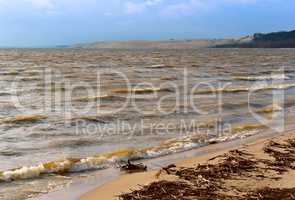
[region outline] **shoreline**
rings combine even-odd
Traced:
[[[140,161],[148,166],[149,171],[140,175],[151,181],[153,180],[147,176],[152,175],[160,169],[170,164],[177,164],[186,163],[193,159],[199,159],[204,161],[208,158],[213,155],[217,155],[228,151],[234,149],[250,145],[259,141],[265,141],[277,137],[284,135],[293,133],[294,127],[289,126],[287,130],[282,133],[277,133],[270,131],[266,131],[262,133],[242,139],[224,142],[210,145],[184,152],[169,155],[162,157],[146,160]],[[85,180],[75,183],[66,188],[48,193],[31,199],[32,200],[51,200],[49,199],[61,200],[65,199],[72,200],[77,200],[82,198],[82,200],[88,200],[85,197],[97,190],[115,182],[121,179],[122,177],[127,178],[139,174],[122,174],[119,170],[114,168],[111,168],[106,170],[101,170],[90,180],[85,181]],[[125,192],[129,191],[127,186]],[[139,183],[134,182],[135,186]],[[121,195],[121,191],[116,191],[119,192]]]
[[[156,178],[159,171],[155,170],[151,171],[131,174],[126,174],[121,176],[117,179],[102,185],[91,191],[84,194],[77,199],[82,200],[95,200],[99,197],[100,199],[109,200],[116,200],[119,195],[127,193],[131,191],[139,190],[143,186],[149,185],[154,182],[163,181],[161,180],[169,181],[173,181],[176,179],[175,176],[165,175],[161,175],[160,178]],[[175,163],[177,167],[192,167],[198,164],[203,164],[213,157],[219,156],[228,152],[235,149],[246,149],[252,152],[258,151],[255,153],[258,155],[262,154],[262,150],[264,145],[271,140],[275,140],[282,141],[289,138],[294,138],[294,133],[287,131],[283,133],[278,135],[274,135],[270,137],[257,139],[252,138],[248,143],[244,143],[238,146],[226,148],[222,150],[214,152],[208,153],[208,154],[184,159]],[[279,183],[282,185],[289,186],[293,183],[287,182]],[[295,177],[295,173],[291,175]]]

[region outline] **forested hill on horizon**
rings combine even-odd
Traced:
[[[266,33],[268,34],[257,33],[252,36],[248,36],[234,41],[227,44],[217,45],[215,46],[218,47],[241,48],[295,48],[295,30],[287,32],[285,31],[280,32]]]
[[[239,39],[216,39],[206,40],[202,39],[182,40],[174,40],[174,39],[163,41],[147,41],[143,40],[131,41],[125,41],[103,42],[97,42],[86,44],[79,44],[71,46],[72,48],[93,49],[186,49],[209,48],[295,48],[295,30],[289,32],[285,31],[269,33],[256,33],[250,36],[246,36]]]

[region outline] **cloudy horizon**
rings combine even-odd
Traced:
[[[235,38],[259,32],[268,32],[295,29],[293,20],[295,16],[293,9],[295,5],[295,1],[287,0],[283,1],[275,0],[158,0],[66,0],[0,0],[0,46],[14,46],[18,47],[27,46],[44,46],[67,45],[100,41],[137,40],[155,40],[182,39],[190,39]]]

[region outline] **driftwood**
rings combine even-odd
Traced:
[[[158,178],[159,180],[160,175],[164,172],[166,172],[169,176],[172,172],[171,169],[176,168],[176,165],[174,164],[170,164],[172,165],[169,165],[165,167],[164,167],[157,172],[155,176],[157,180]],[[176,172],[174,171],[173,171],[174,173]]]
[[[120,168],[121,170],[126,172],[129,173],[142,172],[147,171],[147,166],[145,166],[145,165],[141,163],[137,164],[132,164],[130,160],[129,160],[126,162],[128,163],[122,166],[120,166]]]
[[[166,167],[161,168],[168,174],[171,174],[170,170],[173,168],[176,168],[176,165],[174,164],[170,164],[172,165],[169,165]]]

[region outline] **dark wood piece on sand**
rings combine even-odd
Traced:
[[[121,170],[127,172],[127,173],[131,173],[142,172],[147,171],[147,166],[146,166],[143,164],[142,163],[136,164],[131,163],[129,159],[127,162],[128,163],[120,167]]]

